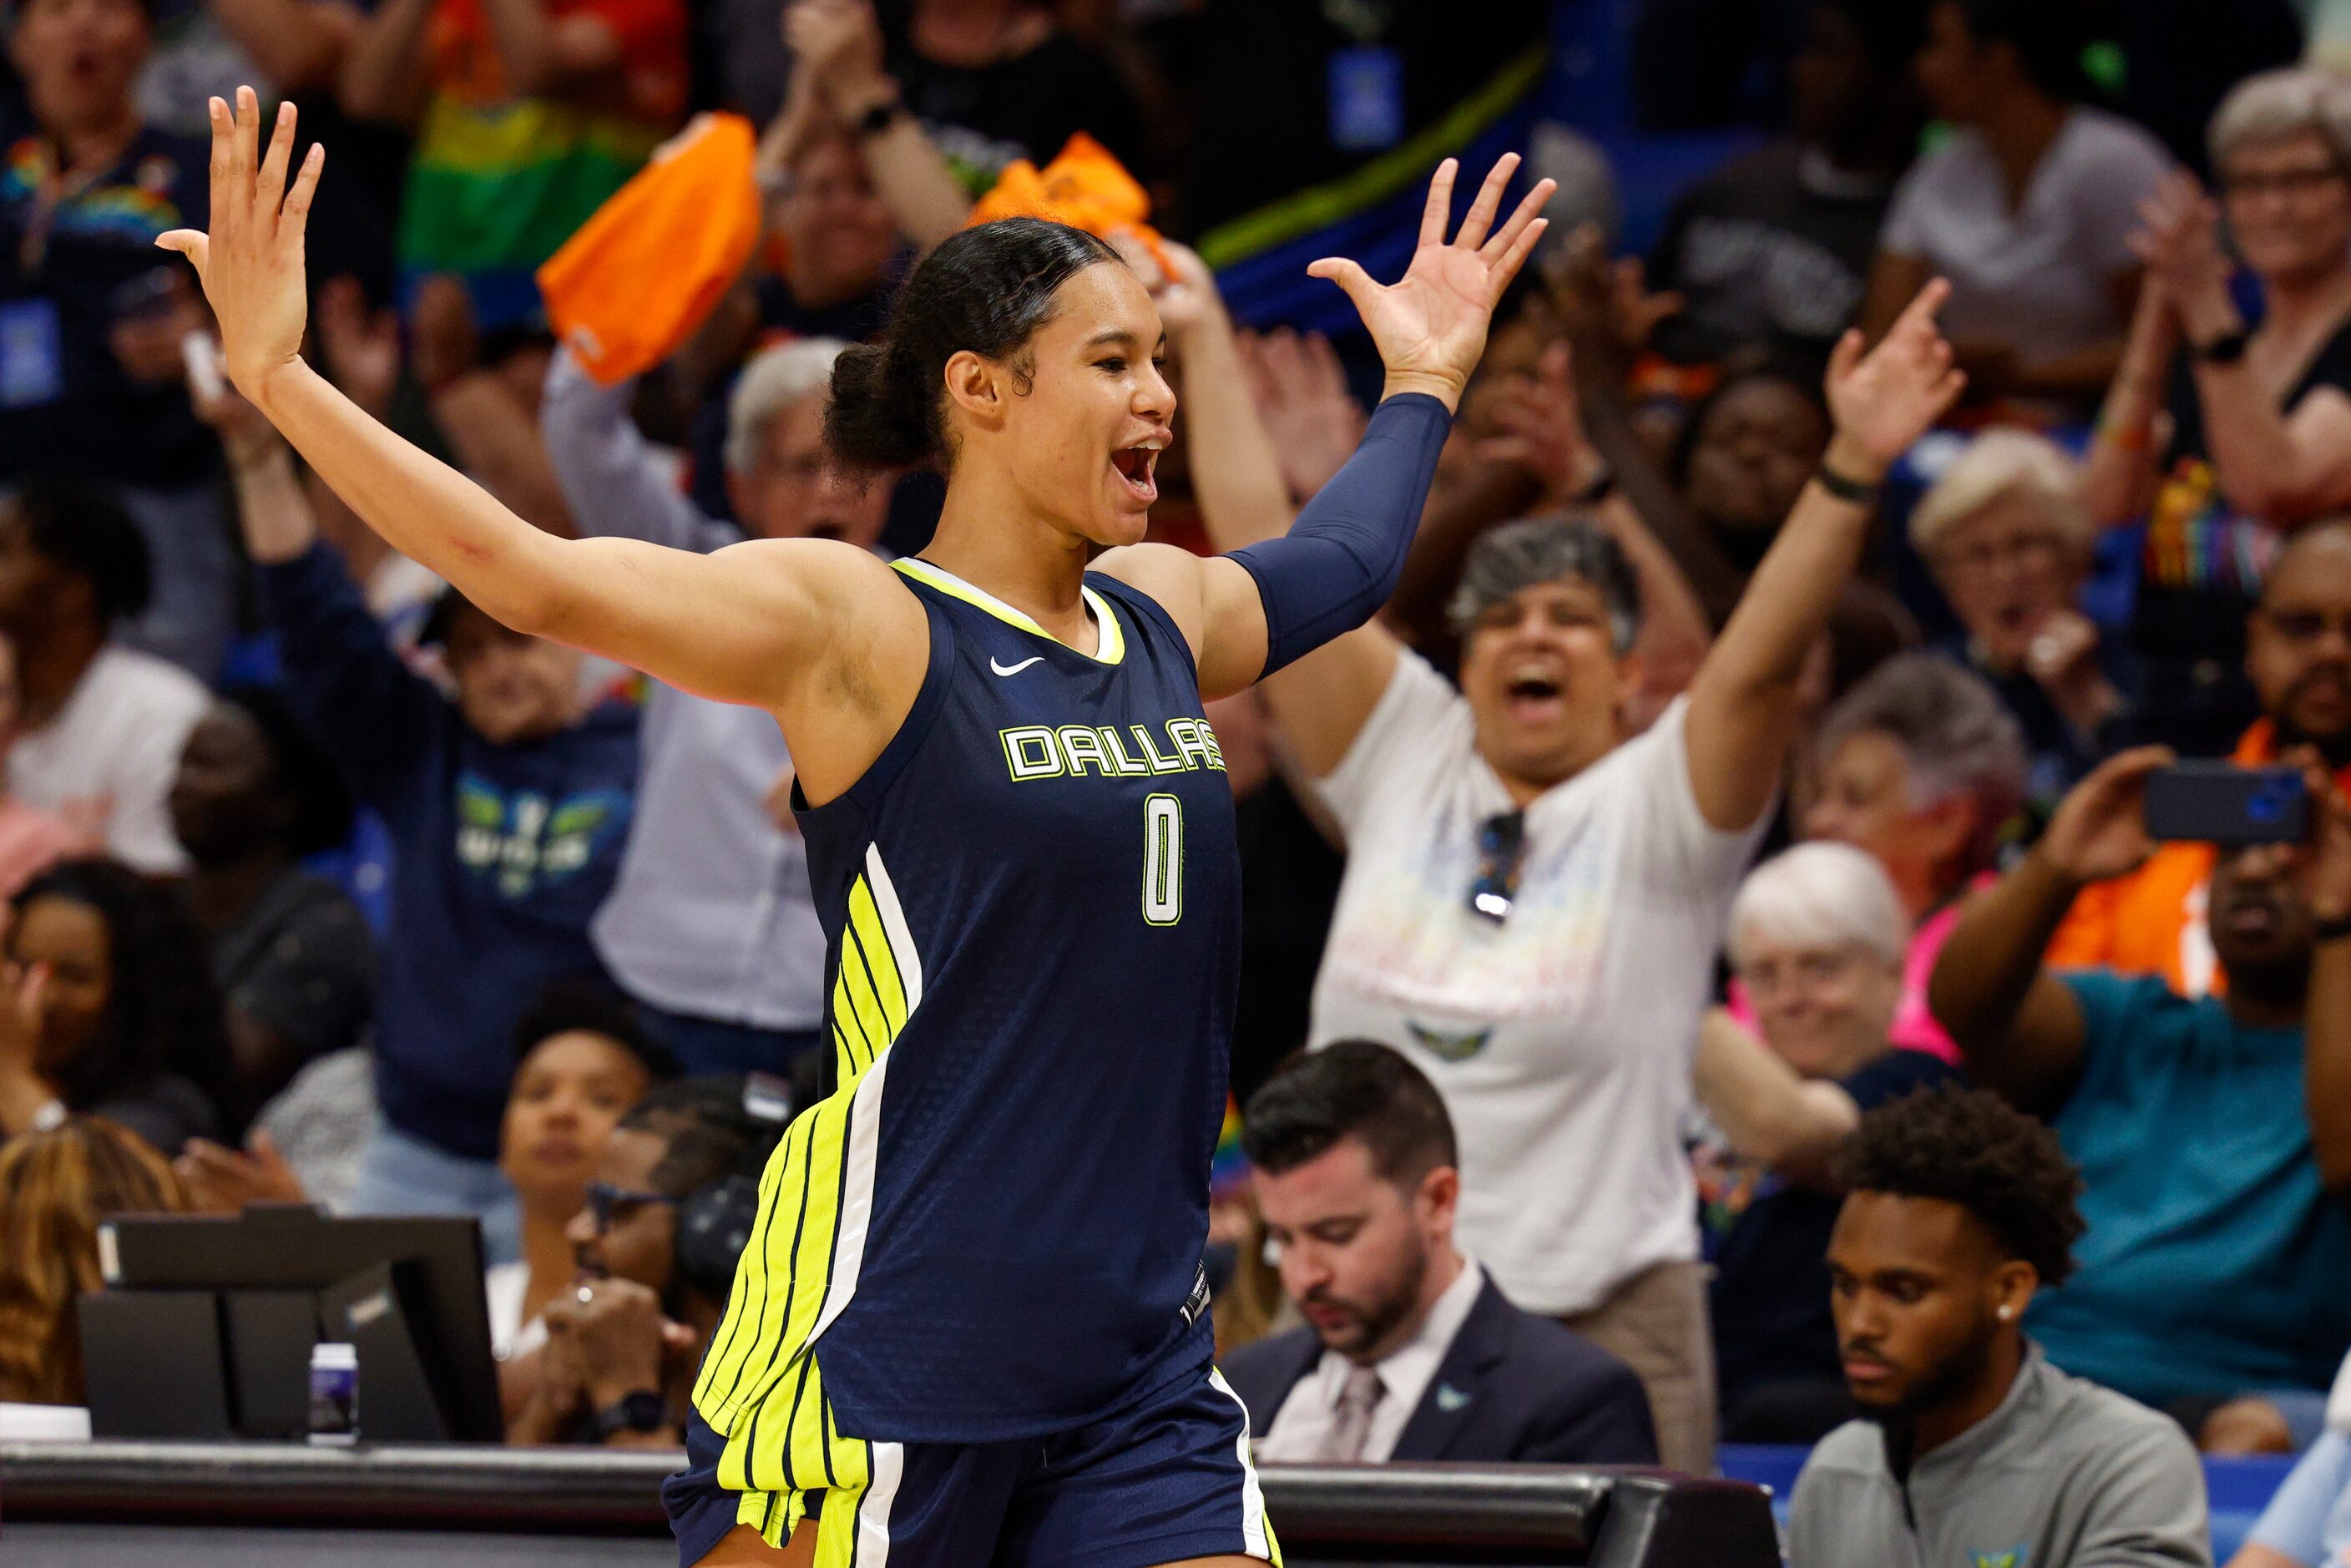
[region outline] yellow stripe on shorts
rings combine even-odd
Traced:
[[[875,1444],[838,1432],[813,1349],[823,1326],[845,1306],[862,1260],[887,1051],[920,998],[921,975],[902,914],[877,851],[868,850],[867,872],[852,885],[841,936],[829,1019],[839,1069],[836,1091],[791,1122],[761,1177],[758,1219],[736,1272],[725,1316],[693,1390],[695,1408],[726,1442],[716,1474],[720,1486],[743,1494],[737,1517],[778,1545],[807,1515],[809,1493],[832,1492],[820,1525],[818,1568],[851,1568],[862,1523],[859,1501],[872,1484]]]

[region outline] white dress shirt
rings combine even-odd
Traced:
[[[1416,1335],[1374,1364],[1384,1391],[1374,1410],[1362,1458],[1366,1462],[1386,1461],[1484,1288],[1484,1271],[1477,1260],[1464,1258],[1461,1271],[1433,1305]],[[1322,1458],[1337,1416],[1340,1396],[1353,1364],[1338,1351],[1325,1349],[1315,1367],[1295,1385],[1253,1450],[1259,1462],[1312,1462]]]

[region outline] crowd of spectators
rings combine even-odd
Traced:
[[[2351,1345],[2351,83],[2281,48],[2213,88],[2200,148],[2113,68],[2167,58],[2117,7],[2064,0],[1813,0],[1785,47],[1758,45],[1759,131],[1670,197],[1634,259],[1601,154],[1531,110],[1506,131],[1592,173],[1498,319],[1387,613],[1210,713],[1241,810],[1245,912],[1233,1094],[1249,1181],[1218,1180],[1219,1338],[1268,1458],[1536,1458],[1709,1468],[1718,1441],[1816,1442],[1859,1412],[1899,1441],[1832,1437],[1796,1497],[1796,1562],[1885,1561],[1863,1528],[1891,1464],[1958,1550],[1995,1492],[2072,1545],[2135,1529],[2193,1563],[2180,1445],[2310,1452],[2247,1563],[2316,1564],[2337,1542],[2351,1397],[2325,1396]],[[1361,433],[1364,349],[1248,272],[1254,233],[1308,235],[1411,143],[1410,184],[1557,18],[1531,2],[1461,29],[1434,0],[1350,6],[1287,0],[16,0],[0,93],[0,1397],[73,1401],[71,1307],[104,1213],[308,1200],[343,1213],[467,1213],[482,1220],[507,1416],[517,1441],[674,1442],[683,1387],[723,1301],[730,1217],[828,1045],[827,956],[795,822],[793,763],[770,720],[511,631],[380,542],[205,362],[205,306],[157,234],[205,218],[203,96],[252,81],[331,150],[310,232],[311,352],[341,392],[548,530],[713,550],[744,538],[820,537],[893,557],[921,549],[939,503],[933,474],[858,487],[828,465],[822,419],[834,357],[880,331],[898,283],[1019,158],[1042,165],[1083,131],[1136,174],[1161,233],[1116,240],[1159,301],[1183,410],[1153,537],[1221,550],[1283,531]],[[753,120],[759,237],[697,326],[643,374],[609,381],[550,329],[536,270],[700,110]],[[2147,780],[2180,757],[2297,769],[2310,798],[2307,841],[2236,849],[2147,836]],[[1933,313],[1966,386],[1873,370],[1863,345],[1919,341]],[[2024,1459],[2095,1443],[2069,1492]],[[1647,40],[1667,0],[1625,0]]]

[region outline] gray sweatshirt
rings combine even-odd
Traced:
[[[2005,1399],[1986,1420],[1917,1459],[1903,1482],[1889,1465],[1884,1429],[1865,1421],[1850,1422],[1826,1437],[1811,1455],[1796,1484],[1789,1526],[1789,1568],[2210,1568],[2209,1520],[2201,1466],[2184,1432],[2171,1420],[2109,1390],[2068,1375],[2047,1364],[2037,1347],[2028,1346],[2028,1357]]]

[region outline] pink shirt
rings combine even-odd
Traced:
[[[1955,899],[1922,920],[1914,931],[1905,954],[1901,990],[1888,1038],[1891,1047],[1924,1051],[1955,1066],[1961,1061],[1956,1044],[1931,1014],[1928,1002],[1928,988],[1939,950],[1959,920],[1961,900]],[[1728,989],[1727,1007],[1733,1018],[1761,1036],[1756,1015],[1742,982],[1734,976]]]
[[[12,799],[0,799],[0,900],[10,899],[33,878],[57,862],[73,855],[99,852],[91,835],[76,831],[62,818]]]

